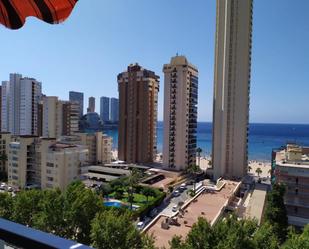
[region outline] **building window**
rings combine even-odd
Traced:
[[[296,187],[295,192],[295,194],[298,195],[298,189]]]
[[[294,207],[294,211],[296,215],[298,212],[298,207]]]
[[[47,181],[53,181],[53,177],[47,177]]]
[[[49,162],[45,165],[48,167],[54,167],[54,164],[53,163],[49,163]]]

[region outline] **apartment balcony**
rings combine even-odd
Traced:
[[[50,249],[55,248],[59,248],[68,249],[72,248],[85,249],[91,249],[93,248],[78,243],[73,241],[64,239],[60,237],[47,233],[24,226],[20,224],[16,223],[0,218],[0,248],[21,248],[25,249],[42,248]]]
[[[307,201],[300,199],[302,198],[285,198],[284,203],[286,204],[284,205],[296,206],[300,207],[309,208],[309,200],[305,200]]]
[[[195,128],[193,129],[197,128],[197,124],[196,123],[194,124],[189,124],[189,129]]]

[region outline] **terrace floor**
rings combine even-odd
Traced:
[[[164,246],[168,248],[168,241],[170,241],[174,235],[179,235],[185,237],[191,229],[192,225],[198,221],[198,217],[203,217],[210,222],[214,220],[226,202],[232,196],[233,192],[237,186],[239,182],[230,181],[226,181],[225,186],[218,192],[205,192],[205,191],[196,198],[196,201],[191,202],[184,210],[184,216],[178,215],[178,222],[181,226],[169,226],[169,229],[165,229],[161,228],[161,224],[167,217],[161,216],[146,232],[149,234],[153,234],[156,239],[156,246],[160,248]]]

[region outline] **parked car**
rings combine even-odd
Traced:
[[[173,193],[173,196],[176,197],[180,196],[180,191],[179,190],[175,190]]]
[[[184,183],[180,185],[179,189],[182,191],[186,190],[187,188],[186,183]]]
[[[173,213],[174,212],[177,212],[178,210],[178,205],[174,205],[172,208]]]
[[[158,211],[155,207],[150,213],[150,217],[153,218],[158,214]]]
[[[144,228],[145,224],[143,221],[137,223],[137,228],[138,230],[142,230]]]

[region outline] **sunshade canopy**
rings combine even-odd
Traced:
[[[24,24],[28,16],[33,16],[51,24],[59,23],[65,20],[70,14],[78,0],[0,0],[0,23],[11,29],[17,29],[21,28]]]

